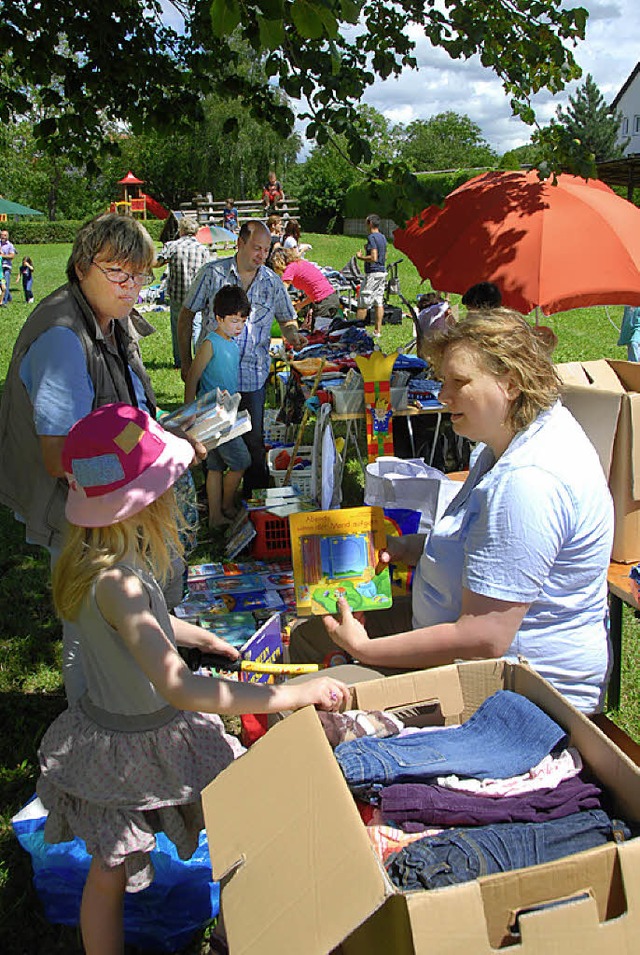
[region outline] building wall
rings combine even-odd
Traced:
[[[621,97],[617,105],[617,111],[621,114],[622,120],[618,136],[618,142],[622,142],[629,138],[629,143],[625,150],[625,155],[640,154],[640,75],[638,75]]]

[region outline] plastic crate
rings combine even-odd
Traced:
[[[272,559],[280,557],[289,557],[291,553],[291,544],[288,518],[274,515],[265,510],[257,510],[250,513],[250,518],[256,530],[256,536],[252,543],[251,555],[258,559]]]
[[[264,437],[265,444],[269,446],[273,445],[284,444],[287,440],[287,426],[276,421],[278,411],[274,409],[265,409],[263,421]]]
[[[310,465],[312,457],[312,446],[301,445],[298,449],[296,457],[300,457],[304,460],[309,462],[309,467],[300,470],[292,469],[290,477],[290,485],[298,489],[301,495],[306,496],[310,496],[312,479],[312,469]],[[283,448],[269,450],[267,458],[269,473],[273,480],[276,487],[280,487],[284,485],[284,481],[286,474],[286,469],[281,470],[275,469],[275,460],[277,456],[283,449]],[[291,453],[294,450],[292,445],[284,449]]]

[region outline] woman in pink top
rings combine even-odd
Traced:
[[[304,294],[304,298],[294,304],[297,313],[312,304],[315,330],[322,330],[330,325],[332,321],[340,311],[339,295],[323,273],[316,265],[301,258],[297,249],[275,250],[272,257],[272,266],[287,288],[292,285]]]

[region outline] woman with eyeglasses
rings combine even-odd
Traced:
[[[0,406],[0,498],[26,526],[27,541],[47,547],[53,567],[60,553],[66,524],[64,511],[68,488],[60,454],[67,434],[75,423],[96,408],[115,402],[126,402],[155,416],[156,402],[151,383],[142,361],[137,339],[154,330],[134,309],[140,288],[153,280],[152,265],[157,251],[146,229],[132,217],[103,213],[83,226],[76,237],[67,267],[67,283],[42,300],[27,319],[15,343]],[[84,692],[84,676],[79,663],[72,626],[65,623],[63,637],[65,689],[71,702]],[[105,461],[105,482],[116,480]]]

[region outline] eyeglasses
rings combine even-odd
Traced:
[[[123,287],[127,282],[132,281],[134,286],[141,287],[151,283],[154,279],[154,275],[150,273],[139,273],[135,274],[118,268],[103,268],[94,261],[91,263],[103,273],[109,282]]]

